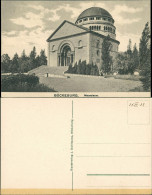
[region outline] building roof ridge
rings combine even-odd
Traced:
[[[78,25],[67,20],[64,20],[67,22],[77,27],[87,31],[90,31],[88,28]]]
[[[55,33],[63,26],[66,22],[72,25],[84,30],[88,32],[91,31],[89,29],[75,24],[67,20],[64,20],[58,27],[49,37],[46,41],[48,42],[50,38],[52,38]]]

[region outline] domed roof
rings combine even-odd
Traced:
[[[102,17],[106,16],[104,17],[109,17],[113,19],[110,13],[104,9],[99,7],[92,7],[90,8],[89,8],[85,10],[81,13],[77,19],[77,20],[81,19],[85,17],[98,16]]]

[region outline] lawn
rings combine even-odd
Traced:
[[[142,85],[140,81],[118,79],[116,79],[112,77],[107,78],[101,77],[91,77],[73,76],[73,75],[69,77],[71,78],[57,78],[47,77],[49,78],[44,77],[40,77],[40,83],[42,83],[49,87],[54,88],[56,91],[61,92],[125,92],[134,91],[134,89],[141,88]]]

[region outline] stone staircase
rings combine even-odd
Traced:
[[[39,67],[31,70],[27,73],[30,74],[34,74],[38,76],[42,76],[46,75],[46,73],[50,74],[51,75],[64,75],[64,73],[68,68],[67,66],[63,67],[49,67],[45,65],[43,65]]]

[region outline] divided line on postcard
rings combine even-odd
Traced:
[[[87,176],[150,176],[150,174],[87,174]]]

